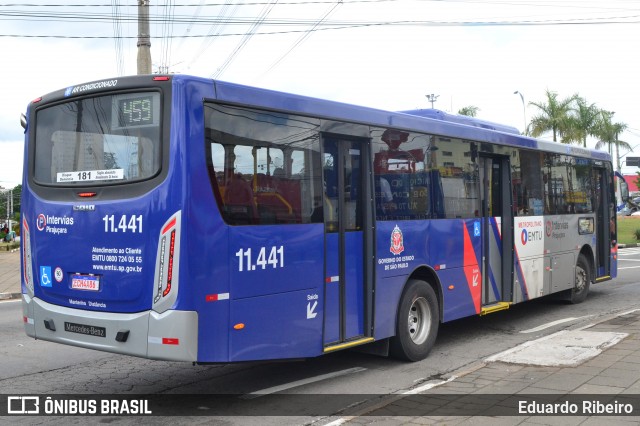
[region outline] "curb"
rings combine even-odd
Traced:
[[[329,423],[324,426],[341,426],[343,424],[359,417],[365,416],[369,413],[383,408],[394,403],[402,397],[413,393],[412,390],[419,390],[415,393],[420,393],[420,388],[426,386],[433,388],[458,379],[485,367],[494,361],[486,361],[487,357],[483,357],[482,359],[472,362],[453,371],[442,374],[440,382],[436,382],[429,385],[432,380],[400,393],[381,395],[379,399],[370,404],[364,403],[360,410],[348,416],[341,416],[337,414],[331,417],[337,417],[337,419]],[[621,316],[627,315],[639,311],[640,309],[632,309],[630,310],[623,310],[618,312],[605,314],[597,318],[592,322],[584,326],[578,328],[578,330],[582,330],[594,327],[599,324]],[[601,353],[594,357],[602,355]]]
[[[20,299],[22,296],[22,294],[20,293],[0,293],[0,301],[15,299]]]
[[[618,244],[618,248],[624,248],[639,247],[640,245],[640,244],[636,243],[631,243],[627,244]]]

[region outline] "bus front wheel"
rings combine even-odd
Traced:
[[[397,358],[409,361],[417,361],[425,359],[435,342],[439,326],[439,304],[433,288],[424,281],[412,279],[407,284],[400,300],[396,326],[396,335],[390,340],[390,349],[391,355]]]

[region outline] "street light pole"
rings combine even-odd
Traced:
[[[524,126],[522,134],[527,134],[527,129],[526,110],[525,103],[523,94],[520,92],[516,90],[514,93],[519,95],[521,99],[523,107],[523,117],[524,123],[523,121]]]
[[[426,95],[426,96],[428,100],[431,104],[431,108],[433,109],[434,108],[434,104],[439,96],[440,95],[431,94],[430,95]]]

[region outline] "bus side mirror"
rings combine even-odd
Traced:
[[[26,115],[23,113],[22,112],[20,119],[20,123],[24,130],[25,128],[26,130],[27,123],[26,119]]]
[[[623,202],[627,202],[629,198],[629,192],[628,185],[626,182],[622,181],[621,183],[620,181],[620,186],[621,198]]]

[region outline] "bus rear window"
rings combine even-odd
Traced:
[[[143,180],[155,175],[159,170],[161,158],[160,119],[161,115],[160,94],[156,92],[142,92],[111,95],[75,100],[40,109],[36,114],[35,157],[34,180],[41,184],[64,185],[102,185]]]

